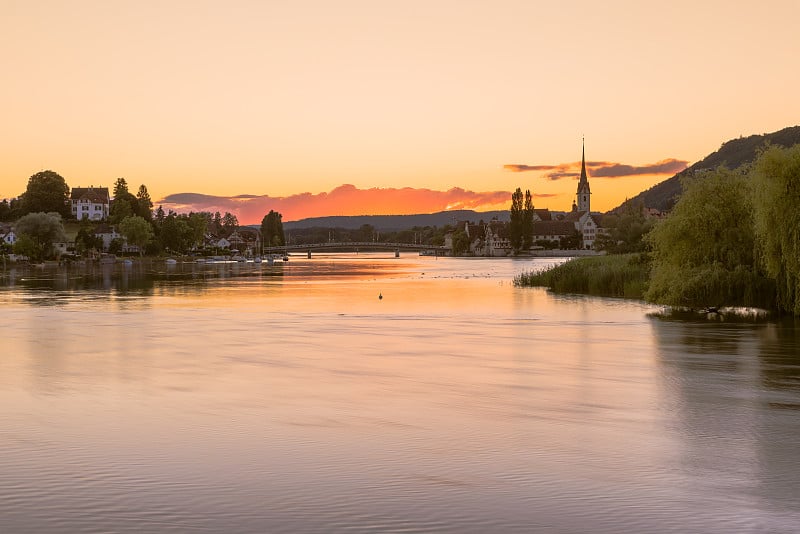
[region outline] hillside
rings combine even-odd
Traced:
[[[399,215],[332,216],[308,218],[295,221],[284,222],[282,227],[286,230],[313,228],[329,228],[358,229],[365,225],[370,225],[380,231],[398,231],[418,227],[432,226],[441,227],[459,221],[472,221],[476,222],[480,220],[488,221],[495,217],[506,222],[510,217],[510,212],[506,210],[483,212],[478,212],[470,210],[454,210],[429,214]]]
[[[713,169],[723,165],[732,169],[748,164],[754,161],[759,150],[767,144],[777,145],[787,147],[800,143],[800,126],[792,126],[773,133],[738,138],[726,142],[715,152],[681,172],[626,201],[626,203],[642,203],[647,207],[654,208],[664,211],[670,210],[681,192],[680,177],[704,170]],[[624,204],[610,211],[616,211],[622,208]]]

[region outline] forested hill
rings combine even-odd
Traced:
[[[284,230],[311,228],[331,228],[358,229],[365,225],[370,225],[380,231],[398,231],[416,227],[435,226],[440,227],[460,221],[469,221],[476,222],[480,220],[489,221],[495,217],[503,221],[508,221],[511,213],[507,210],[482,212],[467,210],[454,210],[429,214],[399,215],[332,216],[309,218],[296,221],[283,222]]]
[[[681,192],[680,180],[682,176],[705,170],[714,169],[723,165],[730,169],[734,169],[754,161],[759,150],[767,144],[789,147],[800,143],[800,126],[792,126],[773,133],[738,138],[725,142],[719,149],[702,160],[692,165],[685,170],[639,194],[625,202],[642,203],[647,207],[666,211],[671,209]],[[624,204],[611,211],[619,210]]]

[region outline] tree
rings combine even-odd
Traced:
[[[647,249],[644,238],[655,224],[655,219],[646,219],[643,212],[644,206],[642,202],[635,202],[625,201],[616,214],[608,214],[603,217],[602,223],[608,233],[599,235],[595,244],[595,248],[614,254],[621,254],[635,252],[643,252]]]
[[[113,190],[113,195],[114,199],[126,193],[129,193],[127,182],[122,176],[115,181],[115,184]]]
[[[10,203],[8,199],[4,199],[0,204],[0,221],[4,222],[12,220],[11,217],[11,208]]]
[[[532,196],[530,190],[526,190],[525,195],[524,207],[522,217],[522,248],[525,250],[529,250],[533,243],[533,228],[534,208],[532,200]]]
[[[234,215],[228,212],[226,212],[221,220],[222,227],[225,231],[229,233],[236,229],[239,225],[238,218]]]
[[[12,248],[13,252],[18,255],[26,257],[30,259],[39,259],[40,252],[40,248],[33,238],[27,234],[20,234],[17,238]]]
[[[470,240],[464,229],[458,229],[453,235],[452,241],[453,253],[456,256],[461,255],[469,251],[470,247]]]
[[[126,218],[137,215],[138,205],[138,201],[135,196],[126,191],[124,191],[115,196],[111,204],[109,216],[109,221],[113,224],[118,224]]]
[[[88,219],[82,219],[80,222],[80,226],[75,239],[75,249],[78,254],[82,254],[90,250],[101,251],[103,247],[102,239],[94,234],[93,230],[93,226]]]
[[[191,244],[195,247],[202,245],[210,219],[210,214],[206,212],[202,213],[190,213],[187,219],[187,222],[191,230]]]
[[[760,154],[753,167],[752,176],[755,233],[757,237],[758,250],[758,259],[768,276],[776,282],[777,308],[800,315],[800,224],[800,148],[800,144],[790,148],[770,147]]]
[[[261,233],[264,246],[285,246],[285,240],[282,222],[282,215],[278,212],[272,210],[262,219],[261,228]]]
[[[25,254],[34,259],[43,259],[52,256],[52,248],[54,243],[66,240],[61,214],[53,212],[47,213],[39,212],[26,214],[18,220],[15,226],[15,232],[19,235],[25,235],[29,237],[33,244],[33,254]]]
[[[522,248],[523,244],[524,210],[523,203],[523,194],[519,186],[512,195],[512,202],[510,210],[510,220],[509,235],[510,243],[514,251],[517,252]]]
[[[26,191],[21,195],[22,215],[33,213],[57,213],[64,217],[69,217],[71,213],[69,202],[70,191],[65,179],[55,172],[50,170],[46,170],[32,175],[29,179]]]
[[[756,264],[754,250],[755,245],[752,202],[747,177],[741,172],[722,168],[683,182],[684,192],[669,217],[655,226],[646,239],[653,248],[653,262],[650,285],[645,297],[652,302],[676,306],[697,307],[732,305],[755,306],[770,306],[774,292],[770,281],[765,277]]]
[[[153,203],[146,186],[143,184],[140,186],[136,196],[138,208],[136,212],[138,215],[148,221],[152,220]]]
[[[119,232],[126,238],[128,245],[133,245],[138,247],[141,256],[147,243],[154,237],[153,230],[150,223],[140,216],[134,216],[123,219],[119,226]]]
[[[170,250],[174,252],[183,253],[187,251],[191,245],[192,241],[192,230],[187,221],[187,216],[180,217],[172,212],[162,222],[159,234],[159,238],[162,248]]]

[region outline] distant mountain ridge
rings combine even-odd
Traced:
[[[427,214],[399,215],[328,216],[308,218],[295,221],[283,222],[284,230],[312,228],[316,227],[331,228],[358,229],[365,225],[370,225],[380,231],[399,231],[416,227],[435,226],[440,227],[460,221],[488,221],[495,217],[499,220],[506,221],[510,220],[510,211],[504,210],[481,212],[470,210],[453,210]]]
[[[628,203],[643,203],[645,207],[667,211],[671,209],[682,191],[680,182],[681,177],[705,170],[710,170],[723,166],[734,169],[753,162],[757,156],[759,150],[767,144],[788,147],[800,143],[800,126],[794,126],[785,128],[776,132],[760,135],[753,135],[727,141],[717,151],[670,178],[658,184],[630,199],[611,211],[619,210]]]

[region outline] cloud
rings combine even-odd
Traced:
[[[649,165],[641,166],[633,166],[615,163],[600,167],[592,170],[591,175],[595,177],[618,177],[640,175],[667,174],[674,174],[683,170],[687,167],[688,162],[670,158]]]
[[[601,178],[615,178],[631,176],[669,174],[674,174],[683,170],[687,167],[688,161],[669,158],[649,165],[635,166],[615,162],[597,161],[586,162],[587,172],[590,177]],[[503,166],[512,172],[545,171],[543,176],[550,180],[558,180],[564,178],[576,178],[580,176],[581,162],[562,163],[557,165],[541,165],[509,164]]]
[[[218,211],[235,213],[242,224],[253,224],[260,223],[265,214],[272,210],[281,212],[284,222],[317,216],[338,215],[365,215],[430,213],[447,210],[464,209],[484,210],[503,209],[510,203],[511,191],[475,192],[456,187],[446,191],[440,191],[422,188],[380,188],[360,189],[347,183],[330,191],[313,194],[308,192],[282,197],[271,197],[267,195],[240,195],[225,197],[186,192],[169,195],[155,203],[163,206],[165,210],[171,209],[178,212],[199,211]]]
[[[522,164],[505,164],[504,168],[513,172],[539,171],[556,169],[558,166],[546,165],[538,165],[534,166]]]

